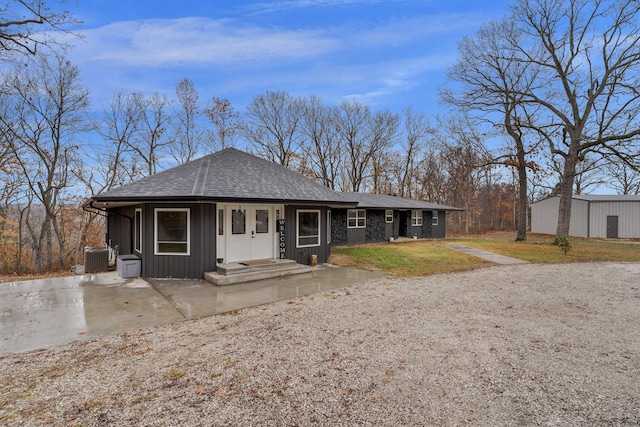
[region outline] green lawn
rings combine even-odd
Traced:
[[[380,271],[399,277],[404,277],[473,269],[492,264],[488,262],[441,246],[438,240],[420,240],[412,242],[397,242],[333,248],[330,262],[337,265],[348,266]],[[572,247],[566,255],[559,247],[553,244],[553,236],[530,235],[526,242],[515,242],[515,235],[504,234],[485,237],[463,237],[449,238],[443,241],[462,244],[535,263],[607,262],[640,262],[640,244],[606,240],[571,238],[570,242]]]
[[[432,274],[442,272],[469,270],[490,264],[489,262],[452,250],[425,240],[421,240],[414,242],[408,242],[386,243],[347,247],[333,248],[330,262],[337,265],[348,266],[380,271],[401,277]]]

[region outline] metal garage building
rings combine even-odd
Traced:
[[[569,236],[580,237],[605,238],[640,238],[640,196],[620,195],[575,195],[572,200],[572,206]],[[535,233],[555,234],[558,220],[559,196],[555,196],[531,204],[531,231]]]

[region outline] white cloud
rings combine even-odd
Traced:
[[[97,61],[120,66],[157,66],[230,64],[254,61],[291,60],[307,58],[327,53],[338,48],[340,43],[320,31],[306,30],[270,29],[253,26],[237,26],[228,21],[203,18],[182,18],[178,19],[132,21],[114,23],[97,28],[84,31],[86,42],[77,43],[75,55],[80,61]]]
[[[389,2],[389,0],[278,0],[280,1],[261,2],[243,8],[252,14],[259,14],[274,13],[286,10],[313,8],[332,7],[348,5],[376,4],[383,2]],[[401,2],[407,0],[391,0],[391,2]]]

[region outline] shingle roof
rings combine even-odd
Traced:
[[[345,192],[344,195],[349,199],[358,201],[358,207],[363,208],[397,209],[412,209],[431,210],[454,211],[461,211],[464,209],[422,201],[403,198],[395,196],[380,194],[373,194],[349,192]]]
[[[241,199],[248,199],[270,201],[289,201],[348,204],[356,205],[355,200],[343,194],[332,190],[304,176],[279,165],[233,148],[229,148],[125,185],[98,195],[93,196],[93,200],[100,202],[133,200],[174,199],[214,199],[218,200]]]

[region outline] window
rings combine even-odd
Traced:
[[[136,207],[134,218],[134,248],[136,252],[142,253],[142,209]]]
[[[411,222],[411,226],[422,226],[422,211],[420,210],[412,210]]]
[[[163,208],[161,209],[155,209],[155,254],[160,255],[190,255],[190,210],[187,208]]]
[[[246,210],[240,209],[232,209],[232,234],[236,235],[237,234],[246,234]]]
[[[218,235],[224,235],[224,209],[219,209],[218,212]]]
[[[434,226],[438,226],[438,211],[433,211],[432,214],[432,225]]]
[[[386,223],[393,223],[393,210],[386,210],[385,213]]]
[[[269,233],[269,210],[258,209],[255,211],[256,217],[256,234],[262,234]]]
[[[311,247],[320,246],[320,210],[297,210],[297,247]]]
[[[348,214],[347,221],[348,228],[364,228],[366,225],[366,212],[364,209],[360,210],[351,209],[353,210],[348,210]]]
[[[327,211],[327,244],[330,244],[331,242],[331,210]]]

